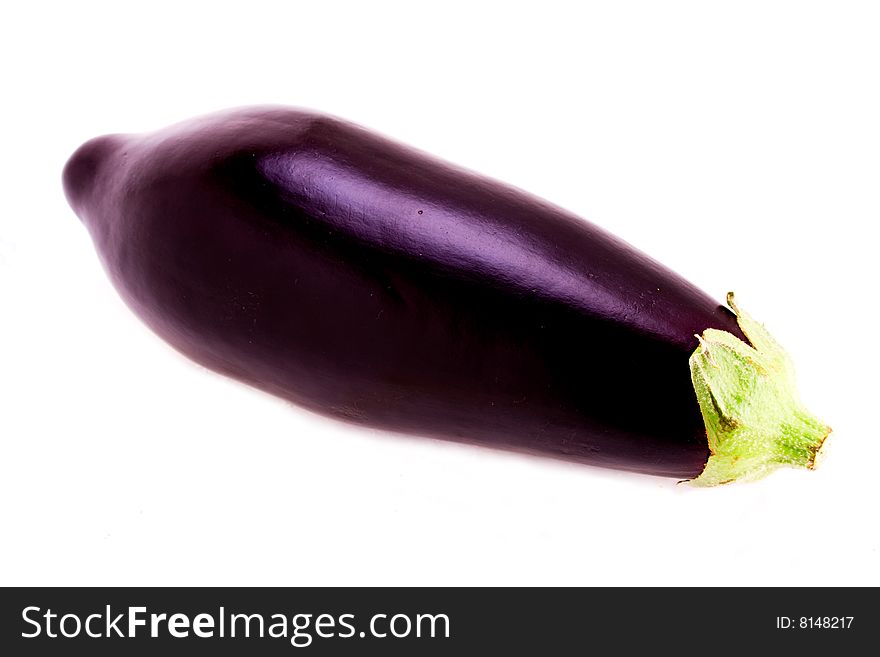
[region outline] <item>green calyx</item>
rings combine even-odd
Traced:
[[[795,386],[794,369],[790,358],[763,326],[737,307],[732,293],[728,293],[727,304],[736,315],[740,327],[752,346],[725,331],[708,328],[698,337],[699,345],[689,360],[692,380],[706,428],[710,456],[702,473],[688,483],[697,486],[712,486],[731,482],[760,479],[781,466],[814,468],[818,454],[831,429],[806,410],[801,403]]]

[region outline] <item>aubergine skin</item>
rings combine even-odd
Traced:
[[[105,269],[124,300],[162,338],[196,362],[318,412],[373,427],[547,455],[605,467],[682,478],[697,477],[709,457],[705,427],[690,379],[688,360],[705,328],[717,328],[744,339],[733,314],[681,277],[599,227],[523,191],[450,164],[337,118],[283,106],[237,109],[196,119],[150,134],[101,136],[78,148],[65,167],[64,186],[69,201],[90,232]]]

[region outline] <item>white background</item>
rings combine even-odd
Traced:
[[[880,585],[878,514],[878,223],[880,216],[880,16],[876,2],[455,3],[438,3],[106,3],[20,3],[5,11],[0,36],[3,96],[0,171],[0,584],[234,585],[625,584]],[[334,113],[536,193],[608,228],[677,270],[721,300],[728,289],[786,345],[798,365],[803,399],[836,430],[827,460],[817,472],[784,470],[759,483],[695,491],[666,480],[355,428],[313,415],[195,366],[159,341],[123,306],[99,266],[86,232],[63,198],[59,172],[77,145],[96,134],[148,130],[210,110],[257,102],[302,105]]]

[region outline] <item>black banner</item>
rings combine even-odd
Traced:
[[[588,588],[567,589],[353,588],[211,588],[189,589],[147,588],[25,588],[0,591],[0,651],[7,655],[43,655],[79,653],[92,655],[295,654],[335,655],[344,654],[423,655],[470,654],[479,651],[548,654],[629,654],[635,650],[764,653],[771,649],[823,649],[840,655],[880,640],[880,612],[875,589],[804,588],[736,589]]]

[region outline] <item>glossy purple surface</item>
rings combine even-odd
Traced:
[[[696,346],[694,335],[711,326],[740,334],[733,315],[682,278],[607,232],[545,201],[334,118],[296,109],[264,107],[235,110],[191,121],[151,134],[106,136],[87,143],[74,154],[63,173],[67,198],[89,229],[106,270],[126,302],[153,330],[194,361],[322,413],[375,427],[546,454],[603,466],[677,477],[698,475],[708,455],[705,432],[689,377],[688,357]]]

